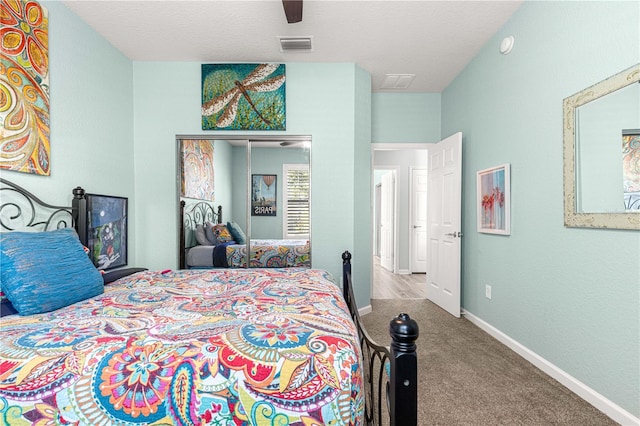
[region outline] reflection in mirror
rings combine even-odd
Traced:
[[[634,144],[625,143],[625,137],[633,135],[633,129],[640,129],[640,84],[634,84],[622,88],[576,108],[575,114],[576,174],[576,211],[582,213],[608,213],[623,212],[631,207],[625,201],[625,187],[624,176],[627,175],[627,189],[632,190],[631,182],[640,180],[640,152],[637,145],[637,132]],[[640,209],[639,201],[636,209]],[[623,154],[626,146],[627,153]]]
[[[640,201],[634,201],[640,186],[640,149],[638,138],[640,121],[640,65],[636,65],[564,100],[564,154],[565,226],[574,227],[593,227],[627,229],[640,229]]]
[[[233,218],[240,217],[246,224],[246,214],[243,206],[238,209],[238,198],[244,202],[246,184],[236,189],[239,179],[246,182],[247,168],[247,140],[234,140],[230,141],[203,136],[177,136],[178,178],[178,197],[179,205],[184,204],[180,209],[180,224],[178,240],[178,256],[180,268],[202,268],[225,267],[225,247],[218,244],[218,237],[214,234],[213,225],[225,224]],[[222,214],[218,215],[220,207]]]
[[[295,266],[310,267],[310,166],[310,141],[258,141],[250,140],[250,157],[251,179],[249,192],[251,241],[251,267],[277,266],[290,267]]]
[[[259,140],[237,137],[214,138],[210,136],[178,136],[178,201],[185,203],[185,208],[181,210],[180,242],[178,251],[181,268],[195,267],[200,268],[223,267],[239,268],[254,267],[310,267],[310,156],[311,138],[306,136],[263,137]],[[226,225],[231,238],[223,236],[212,236],[210,232],[198,240],[197,224],[201,225],[206,230],[210,230],[211,226],[207,224],[203,214],[191,213],[201,211],[190,207],[203,203],[210,206],[207,210],[214,212],[220,206],[222,210],[221,224]],[[186,182],[213,189],[213,197],[185,196],[183,188]],[[214,161],[201,161],[201,150],[195,149],[187,150],[186,140],[194,140],[213,151],[206,157]],[[203,176],[208,176],[214,181],[210,184],[203,185]],[[192,168],[184,159],[188,156],[195,157]]]

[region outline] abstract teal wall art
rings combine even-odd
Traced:
[[[202,130],[286,130],[285,86],[285,64],[202,64]]]

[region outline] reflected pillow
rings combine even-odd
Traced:
[[[236,223],[232,221],[228,222],[227,223],[227,227],[232,237],[237,243],[238,244],[246,244],[246,236],[240,226]]]
[[[211,222],[207,222],[204,226],[205,234],[206,237],[209,242],[214,246],[218,244],[218,242],[214,233],[213,232],[213,226],[215,226],[215,224]]]
[[[202,245],[209,246],[213,245],[209,240],[206,235],[205,228],[203,225],[197,225],[195,232],[195,237],[199,245]]]
[[[217,224],[212,226],[212,231],[215,236],[218,243],[223,243],[233,241],[233,238],[226,225],[222,224]]]
[[[0,263],[2,267],[0,273],[4,293],[21,316],[52,311],[103,293],[104,287],[102,275],[95,267],[85,252],[74,230],[69,227],[58,230],[34,233],[20,232],[0,233]]]

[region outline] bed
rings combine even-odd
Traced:
[[[184,200],[180,204],[181,229],[180,233],[181,244],[179,248],[181,262],[180,268],[247,268],[247,253],[249,249],[249,268],[310,267],[310,247],[309,240],[303,239],[251,239],[248,245],[243,231],[234,221],[222,222],[222,206],[215,207],[207,202],[198,202],[187,206]]]
[[[344,287],[342,291],[328,271],[308,268],[284,268],[138,271],[105,285],[99,272],[86,266],[79,233],[68,225],[77,225],[83,207],[80,190],[65,220],[26,220],[28,228],[35,222],[39,232],[14,232],[22,228],[5,225],[4,217],[16,218],[24,212],[6,214],[7,207],[16,210],[2,192],[0,248],[2,289],[21,312],[3,317],[0,326],[0,424],[78,424],[87,425],[142,424],[242,425],[255,424],[380,424],[383,412],[389,413],[390,424],[405,425],[417,424],[416,352],[417,325],[404,313],[391,321],[392,346],[376,348],[361,325],[351,286],[351,254],[342,254]],[[59,264],[73,257],[83,266],[75,276],[75,264],[65,267],[60,289],[47,293]],[[46,277],[33,278],[32,266],[44,268]],[[41,262],[42,254],[59,256],[49,263]],[[64,306],[48,307],[49,299],[59,299]],[[97,287],[96,293],[86,297],[77,294]],[[20,255],[27,260],[27,267],[18,268]],[[44,308],[38,306],[38,299],[47,299]],[[58,245],[62,235],[67,248]]]

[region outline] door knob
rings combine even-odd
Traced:
[[[450,232],[452,233],[447,233],[443,235],[454,237],[452,238],[461,237],[462,237],[463,234],[460,232]]]

